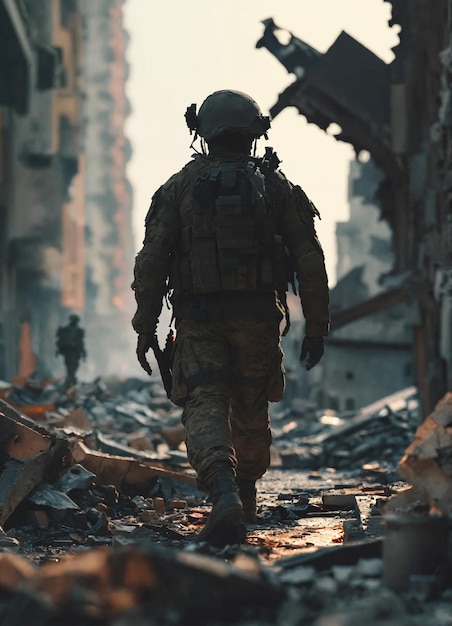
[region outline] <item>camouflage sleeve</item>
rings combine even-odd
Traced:
[[[281,206],[282,210],[282,222],[281,226],[283,238],[291,256],[298,282],[301,305],[306,322],[306,336],[325,336],[329,334],[330,323],[328,279],[325,266],[323,251],[315,229],[314,218],[320,216],[318,211],[302,189],[298,186],[293,185],[281,175],[281,182],[280,186],[282,194]]]
[[[145,236],[142,249],[136,256],[134,270],[134,279],[131,286],[134,291],[137,305],[136,312],[132,320],[132,326],[137,333],[154,333],[161,311],[164,297],[167,291],[167,282],[170,266],[170,260],[177,232],[179,220],[177,209],[175,176],[173,177],[154,194],[145,222]]]

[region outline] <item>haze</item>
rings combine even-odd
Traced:
[[[144,220],[152,195],[165,180],[188,161],[193,151],[189,148],[191,139],[183,117],[187,106],[195,102],[199,107],[206,96],[217,89],[237,89],[252,95],[266,115],[280,92],[295,80],[267,49],[256,49],[255,44],[263,33],[262,20],[272,17],[278,26],[288,30],[321,52],[325,52],[343,29],[389,64],[393,58],[392,48],[398,44],[397,28],[389,28],[391,6],[381,0],[310,0],[167,0],[164,4],[148,0],[127,0],[124,11],[125,25],[131,37],[127,55],[131,70],[127,86],[132,111],[125,129],[134,149],[127,173],[134,190],[134,226],[136,249],[140,249],[144,233]],[[331,287],[336,281],[335,223],[348,219],[347,180],[350,160],[355,156],[350,145],[339,142],[307,121],[292,108],[286,109],[273,120],[268,142],[259,140],[258,155],[267,144],[274,148],[282,162],[281,169],[293,182],[301,185],[320,211],[322,219],[316,226],[324,249]]]

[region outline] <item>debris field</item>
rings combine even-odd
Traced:
[[[220,624],[314,624],[318,626],[373,624],[452,624],[449,607],[452,594],[450,570],[448,513],[451,490],[451,447],[452,397],[446,396],[432,415],[422,422],[415,388],[407,388],[355,413],[327,414],[307,402],[272,408],[273,439],[271,468],[258,483],[258,522],[249,526],[245,544],[215,548],[196,539],[211,510],[207,494],[198,490],[195,475],[187,461],[179,409],[169,402],[160,384],[134,380],[98,380],[64,391],[60,383],[31,380],[21,387],[0,383],[1,454],[0,495],[0,623],[17,625],[110,624]],[[430,560],[419,547],[428,541]],[[408,519],[408,531],[400,531],[403,516]]]

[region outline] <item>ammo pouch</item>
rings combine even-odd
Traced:
[[[287,288],[287,280],[284,267],[284,246],[276,234],[264,177],[255,161],[244,163],[226,163],[218,167],[210,167],[195,183],[193,193],[193,218],[190,241],[182,255],[186,260],[179,265],[179,270],[183,291],[194,294],[203,294],[228,291],[270,291]]]

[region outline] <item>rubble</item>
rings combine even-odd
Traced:
[[[407,448],[397,468],[399,475],[411,486],[402,490],[391,498],[383,508],[386,524],[385,558],[384,579],[386,584],[393,589],[402,590],[408,587],[413,576],[419,583],[419,577],[427,577],[433,585],[437,584],[442,572],[447,571],[452,565],[450,523],[452,505],[452,393],[447,393],[438,403],[432,413],[418,426],[413,441]]]
[[[417,428],[414,440],[407,449],[398,467],[398,472],[403,479],[417,489],[418,494],[422,493],[424,501],[445,515],[450,515],[452,511],[452,393],[448,393],[445,397],[440,400],[432,414]]]
[[[278,416],[274,416],[274,438],[281,464],[285,468],[316,469],[328,467],[342,468],[361,467],[371,463],[375,470],[397,465],[401,452],[409,445],[419,422],[417,393],[415,387],[410,387],[368,406],[353,414],[325,415],[330,419],[322,421],[323,415],[318,411],[308,416],[307,423],[304,415],[289,415],[298,419],[288,438],[284,426],[279,429]],[[287,413],[282,418],[287,420]]]
[[[258,523],[249,526],[246,543],[221,549],[193,541],[211,510],[205,494],[197,490],[194,472],[188,464],[180,426],[180,412],[169,403],[160,385],[150,386],[138,381],[97,381],[64,391],[52,384],[42,397],[52,397],[53,409],[39,413],[39,420],[28,419],[19,403],[16,408],[3,401],[0,405],[2,421],[2,469],[0,487],[11,499],[1,535],[0,622],[7,624],[35,623],[40,624],[103,623],[117,626],[128,623],[203,624],[233,622],[237,624],[314,624],[326,626],[353,614],[362,599],[375,608],[375,597],[389,602],[385,617],[412,624],[429,624],[421,608],[410,609],[411,597],[428,599],[440,613],[447,587],[448,559],[441,570],[414,566],[422,549],[403,556],[403,542],[397,541],[397,549],[388,548],[396,567],[388,559],[387,537],[389,513],[400,512],[393,502],[426,505],[421,487],[409,487],[395,471],[404,449],[408,451],[419,423],[415,390],[411,388],[353,414],[325,414],[310,404],[294,403],[291,409],[272,415],[275,434],[272,453],[273,465],[258,485]],[[42,457],[47,460],[29,481],[23,469]],[[14,490],[7,490],[12,466],[21,466]],[[375,432],[384,433],[386,455],[379,450]],[[50,453],[59,445],[65,450],[50,463]],[[368,608],[369,620],[378,618],[376,609]],[[357,438],[367,454],[357,453]],[[445,540],[436,532],[440,547]],[[206,590],[200,599],[196,589]]]
[[[105,548],[98,548],[56,564],[45,564],[37,572],[31,571],[24,559],[3,559],[1,576],[12,581],[8,587],[18,595],[10,604],[14,611],[15,623],[26,623],[35,612],[45,616],[45,620],[38,622],[56,624],[69,619],[74,623],[105,623],[128,614],[138,606],[152,623],[196,624],[209,623],[212,614],[220,615],[224,621],[230,622],[242,614],[244,606],[249,615],[271,618],[273,609],[278,606],[283,594],[279,586],[268,581],[261,568],[239,567],[197,554],[164,549],[158,546],[149,546],[145,548],[127,547],[112,551]],[[4,623],[10,623],[10,612],[6,611]],[[202,592],[202,603],[198,600]]]
[[[70,453],[68,443],[60,439],[53,440],[32,423],[19,415],[1,399],[0,401],[0,430],[1,434],[0,449],[1,478],[0,483],[0,525],[4,525],[19,505],[42,480],[58,476],[58,472],[70,463]]]

